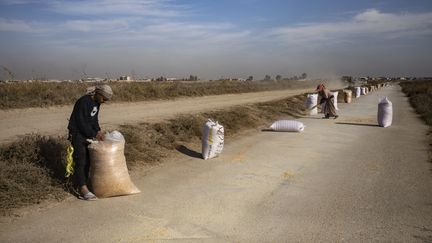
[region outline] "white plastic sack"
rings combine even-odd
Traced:
[[[336,110],[339,110],[337,105],[338,101],[337,103],[338,99],[338,93],[339,95],[338,91],[334,91],[336,92],[329,92],[331,93],[329,94],[334,96],[333,103]]]
[[[361,87],[355,87],[355,98],[359,98],[361,95]]]
[[[205,160],[215,157],[222,152],[224,144],[224,127],[217,122],[210,119],[204,124],[203,128],[202,147],[202,155]]]
[[[116,131],[114,131],[110,133],[106,133],[104,137],[105,140],[113,141],[118,142],[124,142],[125,140],[123,136],[120,132],[115,130]]]
[[[99,141],[92,143],[88,146],[90,155],[90,178],[94,193],[99,197],[108,197],[126,195],[139,193],[140,191],[132,182],[129,175],[124,154],[125,139],[121,133],[115,130],[114,132],[105,134],[105,137],[104,141]]]
[[[366,87],[361,87],[361,95],[366,95]]]
[[[385,98],[380,98],[378,105],[378,122],[379,126],[383,127],[387,127],[391,126],[392,122],[392,102],[387,99],[387,97],[383,97]]]
[[[275,131],[290,132],[301,132],[303,131],[305,127],[303,123],[295,120],[281,120],[274,122],[269,128]]]
[[[312,109],[312,107],[317,106],[318,100],[318,94],[308,94],[307,97],[306,103],[305,105],[307,110],[311,109],[310,112],[309,110],[309,115],[317,115],[318,113],[318,108],[316,107]]]

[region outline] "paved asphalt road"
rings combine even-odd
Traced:
[[[184,154],[143,175],[136,173],[132,176],[134,182],[143,192],[139,194],[99,200],[94,202],[86,202],[71,198],[59,204],[30,212],[19,218],[11,220],[4,219],[0,224],[0,239],[4,242],[428,242],[432,241],[432,180],[431,165],[428,159],[427,127],[416,116],[398,86],[390,86],[356,99],[350,104],[339,104],[340,119],[323,120],[318,116],[299,119],[307,126],[303,133],[266,132],[257,129],[237,139],[226,142],[223,153],[217,158],[206,161]],[[393,126],[386,128],[376,126],[378,96],[388,96],[393,103]],[[197,150],[191,146],[190,151]]]

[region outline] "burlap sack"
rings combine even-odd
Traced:
[[[111,134],[107,134],[104,141],[99,141],[96,143],[89,144],[90,160],[91,165],[90,170],[90,177],[93,190],[96,196],[100,198],[133,194],[139,193],[141,191],[131,182],[124,154],[124,149],[125,141],[122,135],[118,131],[114,136]]]
[[[352,91],[350,90],[343,90],[344,96],[344,102],[347,103],[351,103],[352,101]]]

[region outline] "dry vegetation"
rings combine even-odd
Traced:
[[[277,82],[268,81],[243,82],[224,80],[226,81],[200,82],[159,82],[137,83],[113,82],[108,84],[113,88],[114,96],[112,102],[120,102],[139,101],[161,99],[170,99],[178,97],[214,95],[233,93],[242,93],[281,89],[289,89],[293,87],[301,88],[309,86],[311,82],[293,81],[287,81],[285,80]],[[73,104],[85,91],[87,87],[95,85],[94,83],[72,83],[68,82],[58,83],[51,83],[32,82],[28,83],[0,83],[0,109],[26,108],[29,107],[42,107]]]
[[[430,81],[426,81],[404,82],[400,83],[402,90],[409,98],[410,104],[415,108],[416,112],[420,114],[422,118],[429,126],[432,126],[432,81],[428,80]]]
[[[269,125],[270,121],[282,117],[294,117],[299,116],[305,100],[305,95],[299,96],[277,101],[235,107],[231,109],[198,114],[191,116],[181,116],[162,123],[150,124],[146,123],[135,125],[126,125],[119,127],[119,131],[125,136],[126,142],[125,154],[129,169],[135,170],[144,165],[159,163],[166,157],[180,152],[195,157],[201,157],[200,152],[189,149],[185,145],[192,143],[200,144],[202,124],[209,118],[219,121],[225,128],[225,135],[228,139],[244,130]],[[29,205],[35,204],[48,199],[62,200],[73,192],[70,182],[64,178],[66,160],[65,153],[68,142],[65,137],[47,137],[34,134],[25,137],[14,143],[0,148],[0,215],[10,215],[14,209]]]
[[[24,137],[18,141],[6,146],[0,148],[0,198],[1,214],[7,213],[10,209],[37,203],[49,198],[53,198],[60,199],[66,196],[64,187],[68,183],[64,183],[64,175],[65,171],[64,160],[67,143],[65,138],[44,137],[36,134],[32,134]]]
[[[432,80],[418,80],[420,81],[408,82],[404,82],[400,83],[402,90],[408,97],[411,105],[426,123],[429,127],[429,132],[428,136],[429,140],[429,154],[431,164],[432,162]],[[431,170],[432,173],[432,167]]]

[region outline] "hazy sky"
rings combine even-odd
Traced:
[[[52,0],[0,0],[0,65],[9,68],[19,80],[35,77],[46,77],[52,79],[80,79],[85,72],[88,76],[116,78],[121,75],[134,75],[142,77],[188,77],[191,73],[202,79],[217,79],[223,77],[247,77],[251,75],[256,79],[262,79],[265,75],[289,77],[306,72],[309,77],[327,77],[332,75],[375,76],[432,76],[432,0],[359,0],[353,1],[341,0],[325,1],[281,0],[93,0],[72,1]]]

